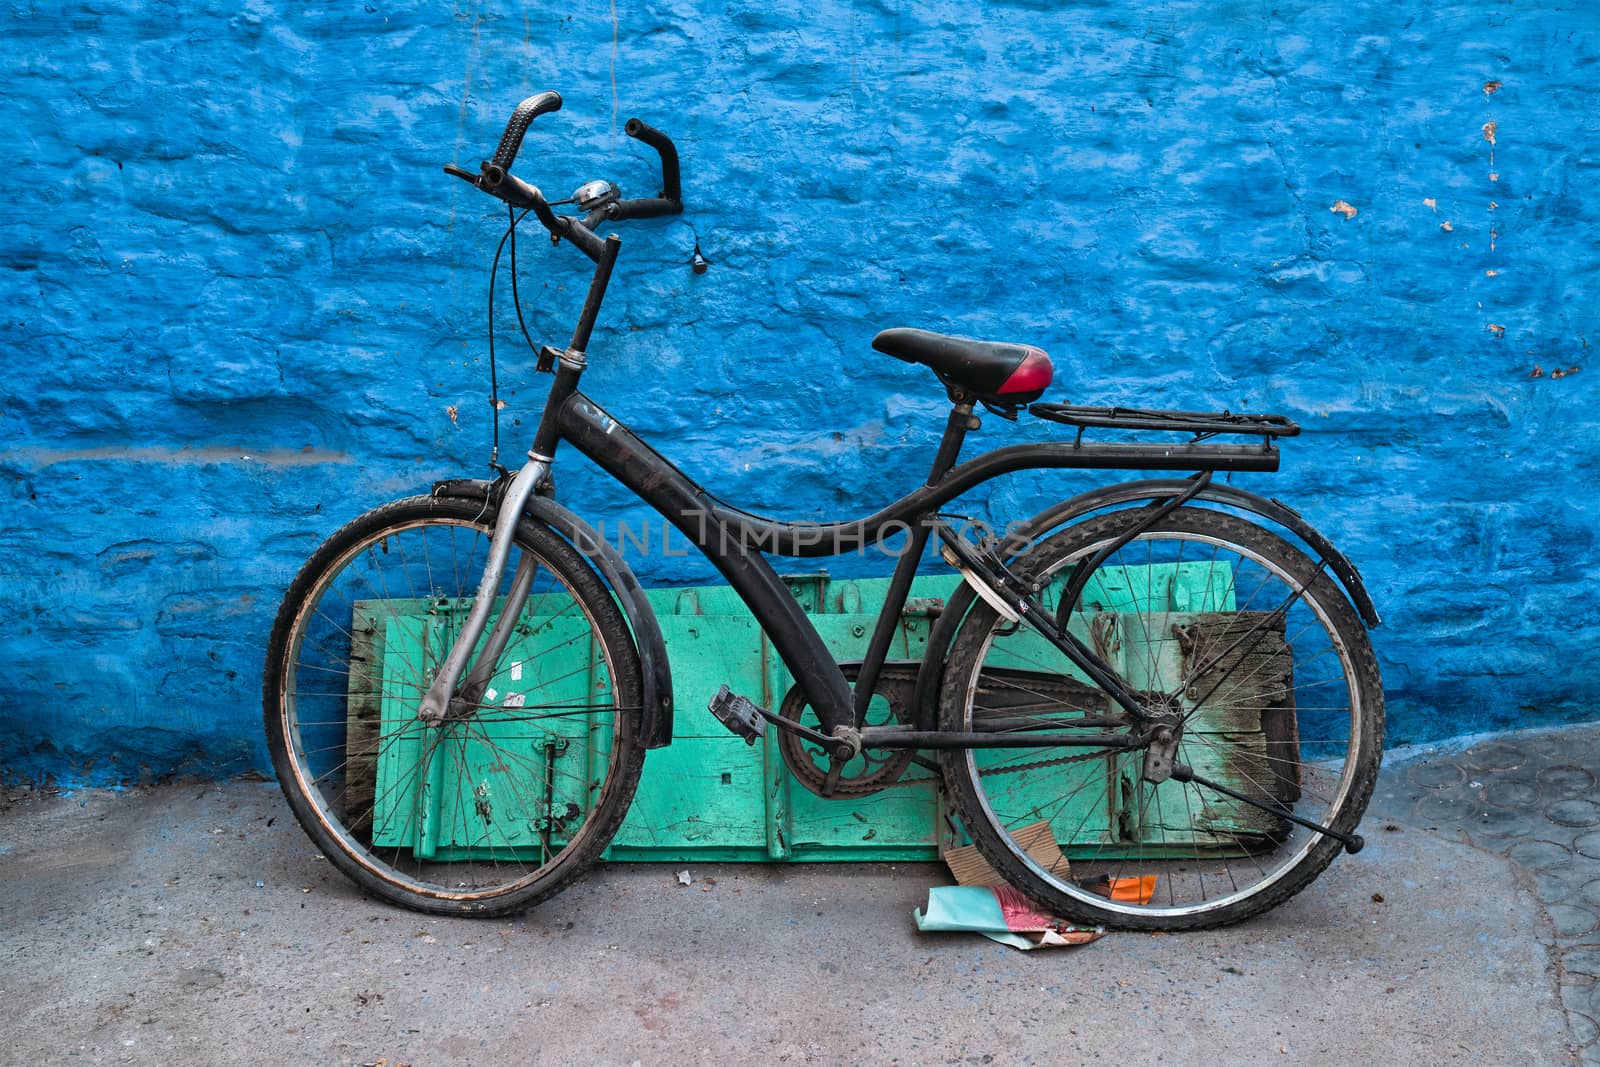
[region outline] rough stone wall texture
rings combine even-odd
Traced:
[[[1057,359],[1056,399],[1284,411],[1306,423],[1280,474],[1237,480],[1296,504],[1362,566],[1387,622],[1377,633],[1397,742],[1592,714],[1596,699],[1597,380],[1587,337],[1595,328],[1599,21],[1587,1],[1032,3],[673,0],[542,4],[389,2],[338,5],[9,1],[0,13],[5,197],[0,198],[1,567],[11,609],[3,632],[0,767],[6,777],[102,782],[146,775],[264,770],[257,683],[274,601],[317,541],[362,508],[481,466],[487,453],[484,273],[500,218],[491,202],[438,170],[484,157],[516,99],[555,86],[569,107],[537,123],[518,171],[552,192],[604,175],[635,196],[654,192],[654,158],[620,131],[638,113],[679,140],[688,210],[680,220],[632,224],[585,388],[732,501],[800,518],[867,510],[920,480],[944,405],[931,376],[868,350],[876,329],[899,324],[1038,342]],[[534,241],[520,248],[537,337],[562,340],[581,293],[581,262]],[[1083,475],[997,485],[973,504],[1005,519],[1093,483]],[[643,516],[572,458],[562,466],[563,499],[592,519]],[[542,389],[525,352],[502,362],[512,455],[518,454]],[[708,580],[704,566],[657,557],[635,561],[650,582]],[[1049,432],[990,418],[977,442],[995,444]],[[696,241],[713,266],[698,278],[685,266]]]

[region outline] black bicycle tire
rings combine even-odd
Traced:
[[[615,692],[632,695],[615,718],[620,734],[599,803],[579,832],[582,840],[567,848],[528,881],[493,893],[459,897],[428,892],[386,877],[350,849],[343,837],[326,825],[318,804],[308,795],[293,758],[285,696],[289,651],[307,602],[327,573],[382,530],[432,522],[466,524],[487,535],[492,531],[478,502],[418,495],[390,502],[360,515],[328,538],[310,557],[288,589],[277,614],[269,642],[263,676],[264,724],[274,769],[287,800],[301,826],[327,859],[369,895],[416,911],[441,915],[496,917],[521,911],[563,890],[599,859],[625,818],[640,779],[645,752],[639,737],[642,684],[637,652],[625,619],[601,579],[567,542],[543,524],[525,518],[517,528],[517,541],[559,570],[609,651]]]
[[[1082,923],[1134,930],[1185,930],[1225,926],[1256,916],[1283,903],[1314,881],[1344,847],[1324,834],[1292,867],[1261,890],[1229,904],[1184,915],[1141,915],[1096,906],[1082,896],[1069,895],[1033,873],[1004,829],[989,821],[982,788],[962,750],[945,754],[943,765],[946,788],[956,812],[979,852],[1002,878],[1049,912]],[[1236,516],[1204,508],[1183,507],[1162,520],[1152,530],[1226,537],[1264,553],[1274,553],[1326,611],[1349,654],[1361,705],[1351,780],[1331,824],[1337,830],[1354,833],[1375,785],[1383,744],[1383,693],[1377,662],[1364,626],[1341,591],[1309,558],[1271,530]],[[967,684],[998,615],[981,601],[971,609],[952,642],[939,701],[941,727],[948,730],[964,729]],[[1014,561],[1011,570],[1026,581],[1053,559],[1116,535],[1144,517],[1132,509],[1098,515],[1045,538]]]

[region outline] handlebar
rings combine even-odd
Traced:
[[[509,170],[519,150],[525,134],[532,121],[541,115],[559,110],[563,103],[559,93],[550,90],[525,98],[513,112],[492,161],[494,165],[504,170]]]
[[[665,134],[635,117],[628,120],[623,130],[627,135],[643,142],[656,150],[661,160],[663,180],[663,188],[657,199],[672,205],[675,211],[657,212],[661,214],[680,212],[682,207],[678,156],[674,144]]]
[[[556,237],[565,237],[592,259],[598,261],[604,242],[576,218],[556,215],[540,191],[491,162],[485,162],[479,177],[474,180],[474,184],[512,206],[532,209],[539,221]]]
[[[598,264],[606,243],[592,231],[601,221],[656,217],[682,212],[678,151],[669,137],[638,118],[630,118],[624,128],[627,135],[654,148],[660,157],[663,185],[658,197],[613,201],[595,208],[584,218],[556,215],[539,189],[510,174],[510,168],[519,151],[528,128],[538,116],[561,109],[562,99],[556,91],[546,91],[524,99],[514,110],[492,160],[483,162],[478,175],[449,163],[444,170],[512,206],[530,209],[555,239],[566,238]]]

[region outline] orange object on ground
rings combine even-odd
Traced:
[[[1158,876],[1149,875],[1145,876],[1113,878],[1109,882],[1109,898],[1116,901],[1146,904],[1151,900],[1154,894]]]

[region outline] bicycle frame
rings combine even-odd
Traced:
[[[374,896],[436,914],[503,916],[552,895],[601,858],[627,820],[648,751],[671,743],[675,708],[666,632],[617,543],[556,502],[552,470],[561,448],[580,452],[661,516],[667,534],[698,549],[746,606],[795,682],[774,693],[769,663],[751,680],[766,707],[722,685],[707,708],[732,734],[780,760],[795,785],[818,797],[925,797],[920,783],[941,786],[940,822],[970,839],[998,876],[1065,919],[1142,929],[1196,929],[1250,918],[1306,887],[1342,847],[1354,853],[1381,755],[1384,695],[1377,661],[1360,621],[1378,622],[1355,568],[1292,509],[1212,480],[1216,471],[1276,471],[1279,440],[1302,432],[1288,415],[1092,406],[1044,399],[1053,365],[1039,348],[900,327],[877,334],[873,348],[936,375],[951,403],[926,479],[875,511],[829,521],[771,519],[717,499],[581,390],[590,340],[622,242],[597,226],[682,212],[677,150],[666,135],[635,118],[623,130],[661,156],[660,193],[627,200],[613,181],[591,181],[554,203],[509,171],[531,120],[562,105],[550,90],[519,103],[491,162],[445,170],[509,206],[510,223],[493,262],[527,216],[594,265],[568,346],[535,345],[538,372],[553,374],[526,459],[514,473],[501,464],[497,416],[488,480],[453,479],[363,512],[314,551],[284,595],[267,646],[262,692],[268,748],[290,806],[324,856]],[[847,617],[808,616],[771,558],[866,554],[870,546],[897,557],[870,637]],[[1028,470],[1164,471],[1143,481],[1096,477],[1101,488],[1076,496],[1046,489],[1045,510],[1000,529],[958,513],[993,478]],[[1013,422],[1024,411],[1060,436],[961,456],[978,405]],[[909,599],[931,541],[959,578],[941,608]],[[907,612],[931,616],[915,659],[895,658]],[[779,798],[777,839],[786,849],[788,803]],[[490,281],[490,362],[494,364],[495,286]],[[833,622],[866,645],[841,649]],[[650,848],[665,843],[650,822],[638,823]]]
[[[1060,441],[1005,446],[956,465],[965,434],[977,425],[970,400],[956,398],[926,483],[878,511],[861,518],[830,522],[788,522],[752,514],[718,500],[577,389],[588,360],[585,351],[621,242],[613,235],[606,239],[570,346],[558,355],[559,365],[526,464],[514,477],[503,498],[485,572],[468,619],[418,710],[424,721],[443,721],[486,624],[508,560],[513,532],[535,487],[547,479],[560,442],[570,443],[666,518],[716,567],[759,622],[828,734],[859,727],[930,533],[941,526],[937,509],[976,486],[1001,475],[1029,469],[1097,469],[1191,471],[1275,471],[1278,451],[1262,445],[1107,443]],[[854,688],[764,554],[810,559],[858,551],[903,534],[906,538]],[[903,739],[874,730],[871,746],[937,748],[981,743],[1129,745],[1138,735],[993,735],[986,743],[966,734],[944,736],[922,730]],[[1090,649],[1037,616],[1032,623],[1134,715],[1139,716],[1137,699]],[[518,571],[495,626],[489,633],[477,662],[491,665],[505,645],[532,576]],[[459,701],[471,702],[486,680],[468,676]],[[981,595],[984,582],[952,557]]]

